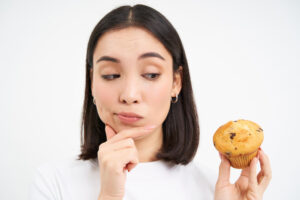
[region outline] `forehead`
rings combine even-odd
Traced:
[[[166,60],[171,61],[172,57],[170,54],[160,41],[151,34],[151,33],[144,29],[135,27],[130,27],[118,30],[113,30],[106,32],[98,41],[94,53],[94,61],[99,57],[104,55],[113,56],[117,57],[121,59],[127,59],[132,58],[137,59],[138,56],[146,52],[156,52],[162,55]]]

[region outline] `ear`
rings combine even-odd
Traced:
[[[174,97],[178,94],[180,93],[182,86],[183,69],[182,67],[183,66],[179,66],[179,67],[174,74],[173,80],[172,93],[172,97]]]

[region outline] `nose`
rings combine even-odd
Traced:
[[[139,103],[141,99],[140,93],[140,89],[139,85],[138,80],[137,78],[129,77],[127,79],[126,78],[122,84],[120,96],[120,102],[124,104],[128,104]]]

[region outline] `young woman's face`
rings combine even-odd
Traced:
[[[102,36],[97,43],[93,57],[93,71],[91,71],[92,85],[92,94],[95,100],[100,119],[106,124],[108,124],[118,132],[121,130],[132,127],[151,125],[162,125],[169,111],[172,96],[176,96],[181,91],[181,78],[180,73],[176,73],[173,80],[172,57],[165,48],[162,43],[149,33],[143,29],[134,27],[130,27],[125,29],[109,31]],[[127,112],[134,113],[143,117],[136,122],[129,122],[123,120],[117,115],[122,112]]]

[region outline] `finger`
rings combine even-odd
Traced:
[[[127,138],[131,138],[136,139],[140,137],[148,134],[152,132],[156,126],[147,126],[145,127],[137,127],[124,130],[120,131],[120,132],[110,139],[110,142],[114,142],[113,143]]]
[[[236,181],[235,184],[236,185],[240,186],[238,187],[240,191],[246,191],[248,188],[249,184],[250,170],[250,166],[246,166],[248,167],[242,169],[240,176]]]
[[[138,164],[134,163],[131,163],[127,164],[126,168],[128,169],[128,173],[129,172]]]
[[[263,178],[263,171],[261,170],[258,175],[257,177],[258,183],[259,186]]]
[[[250,164],[250,168],[249,183],[249,187],[252,187],[252,189],[255,189],[257,186],[258,185],[257,180],[257,176],[256,171],[258,159],[257,156],[253,158]]]
[[[221,154],[220,153],[221,161],[219,168],[219,174],[218,179],[216,185],[218,187],[222,187],[227,185],[230,184],[230,162]]]
[[[109,145],[112,147],[112,150],[120,150],[126,148],[136,148],[135,145],[134,140],[132,138],[129,138],[115,142],[113,145]]]
[[[261,175],[260,179],[259,186],[262,191],[265,191],[272,177],[272,174],[270,162],[268,157],[263,150],[260,150],[259,154],[259,158],[261,169]]]
[[[242,169],[241,174],[237,181],[237,182],[241,182],[248,186],[250,174],[250,166],[247,167]]]
[[[117,158],[119,165],[123,170],[127,170],[129,171],[133,169],[139,162],[138,155],[138,153],[136,149],[131,148],[129,149],[123,149],[116,152],[117,156],[118,154]]]
[[[247,167],[242,169],[241,173],[241,177],[242,176],[249,178],[250,174],[250,167],[249,166]]]
[[[113,151],[116,151],[127,148],[136,148],[134,141],[132,138],[126,138],[128,139],[121,140],[111,144],[107,145],[102,148],[102,154],[106,154]]]
[[[108,141],[109,140],[116,135],[118,134],[112,129],[113,128],[109,125],[107,123],[105,127],[105,131],[106,135]]]

